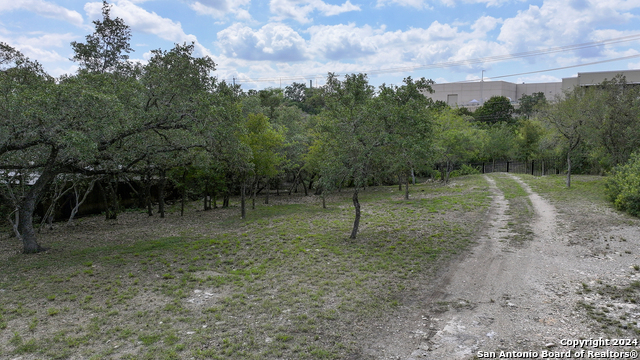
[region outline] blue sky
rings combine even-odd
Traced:
[[[216,75],[221,79],[241,83],[245,89],[285,86],[294,81],[323,85],[327,72],[343,73],[368,72],[372,84],[400,84],[405,76],[430,78],[440,83],[479,79],[484,72],[485,79],[497,79],[515,82],[546,82],[574,76],[579,72],[614,70],[640,69],[640,0],[549,0],[529,1],[505,0],[198,0],[112,0],[112,15],[123,19],[133,30],[131,59],[146,61],[152,49],[170,50],[175,43],[195,42],[198,56],[211,56],[217,65]],[[32,59],[38,60],[53,77],[74,72],[78,67],[68,59],[72,56],[70,41],[84,41],[85,36],[93,31],[92,21],[101,17],[102,2],[70,0],[0,0],[0,40],[16,48]]]

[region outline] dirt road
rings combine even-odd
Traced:
[[[385,334],[368,349],[368,354],[380,359],[468,359],[494,356],[499,359],[500,352],[520,352],[504,358],[545,358],[543,352],[564,354],[581,350],[603,351],[603,348],[563,346],[563,339],[571,340],[595,338],[611,338],[611,327],[606,330],[595,330],[595,321],[586,314],[589,307],[606,319],[618,317],[618,336],[625,337],[638,327],[637,319],[640,313],[634,304],[591,290],[608,284],[622,288],[639,277],[633,266],[639,262],[635,253],[640,242],[637,224],[621,225],[619,221],[607,221],[623,216],[609,210],[592,206],[581,209],[563,208],[562,214],[549,202],[533,192],[529,186],[512,174],[485,176],[493,196],[489,225],[478,237],[477,244],[470,253],[440,276],[435,285],[423,290],[428,293],[421,303],[406,308],[404,313],[387,326]],[[515,235],[509,230],[513,220],[509,214],[509,204],[494,180],[493,176],[508,176],[518,182],[527,192],[535,214],[531,220],[532,240],[515,247],[509,239]],[[614,351],[637,349],[632,347],[609,347]]]

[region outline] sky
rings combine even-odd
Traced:
[[[170,50],[177,43],[195,43],[195,56],[210,56],[217,65],[214,75],[220,79],[241,84],[244,90],[286,86],[295,81],[323,85],[329,71],[338,75],[366,72],[372,85],[391,84],[400,85],[405,77],[432,79],[437,83],[486,80],[501,80],[520,83],[551,82],[574,76],[579,72],[640,69],[640,0],[548,0],[530,1],[508,0],[259,0],[111,0],[111,16],[122,18],[132,31],[130,59],[145,62],[154,49]],[[0,0],[0,41],[8,44],[39,63],[54,77],[76,72],[77,65],[69,60],[73,55],[71,41],[84,42],[85,36],[93,32],[93,21],[101,18],[102,2],[71,0]]]

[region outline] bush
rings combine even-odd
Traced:
[[[477,168],[470,165],[464,164],[463,164],[459,170],[458,170],[460,175],[471,175],[480,174],[480,170]]]
[[[607,180],[605,184],[606,194],[609,200],[613,202],[616,209],[627,212],[635,216],[640,217],[640,151],[633,154],[627,163],[623,165],[614,168],[611,175]]]

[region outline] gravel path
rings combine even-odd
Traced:
[[[438,278],[439,283],[425,291],[429,292],[422,303],[407,307],[405,313],[387,325],[386,333],[373,344],[368,354],[379,359],[470,359],[494,356],[499,359],[500,352],[522,352],[530,358],[550,358],[542,352],[565,354],[569,351],[589,350],[604,351],[590,347],[574,348],[561,345],[563,339],[611,338],[610,334],[602,333],[593,326],[594,322],[576,305],[581,301],[597,308],[611,307],[611,315],[636,320],[640,313],[634,304],[612,302],[609,297],[583,291],[587,287],[602,284],[627,285],[638,277],[632,266],[639,262],[635,253],[640,243],[638,224],[620,225],[619,221],[607,222],[607,218],[618,218],[624,215],[594,207],[560,214],[553,205],[532,191],[529,186],[515,176],[508,174],[528,192],[536,216],[530,221],[534,240],[517,247],[510,244],[508,202],[490,175],[485,177],[493,195],[490,226],[479,237],[477,246],[459,262],[451,265],[447,271]],[[621,347],[610,347],[615,351],[622,351]],[[625,241],[612,241],[619,238]]]

